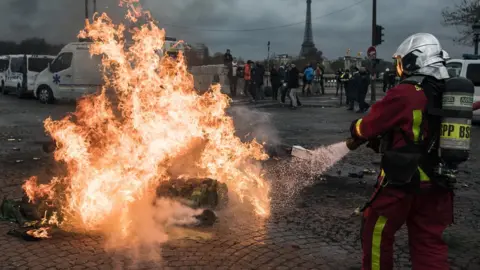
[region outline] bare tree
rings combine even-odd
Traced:
[[[442,12],[443,22],[444,26],[456,26],[460,36],[453,41],[463,45],[473,45],[473,40],[474,34],[472,28],[472,26],[480,21],[480,0],[462,0],[458,3],[454,4],[454,6],[445,8]]]

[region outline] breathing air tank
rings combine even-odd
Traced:
[[[448,116],[442,118],[439,142],[439,155],[444,162],[450,167],[454,168],[469,158],[471,134],[471,128],[473,112],[472,110],[474,93],[474,86],[472,82],[466,78],[456,77],[446,81],[445,91],[442,98],[442,109]]]

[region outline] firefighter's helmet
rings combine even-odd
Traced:
[[[402,42],[393,56],[397,72],[399,76],[410,76],[415,74],[432,76],[438,79],[444,79],[448,78],[448,73],[445,67],[445,61],[448,55],[442,48],[439,41],[434,35],[427,33],[418,33],[410,36]]]

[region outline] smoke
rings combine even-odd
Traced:
[[[184,205],[180,202],[164,198],[151,198],[154,196],[148,196],[132,204],[129,210],[136,213],[136,219],[132,220],[132,226],[136,228],[135,235],[131,235],[121,241],[116,237],[108,238],[108,230],[114,231],[122,226],[122,224],[109,224],[109,227],[104,229],[103,233],[107,236],[106,249],[110,251],[122,251],[127,255],[136,261],[161,261],[162,257],[160,245],[172,240],[184,238],[189,236],[188,230],[182,231],[182,227],[196,225],[200,222],[194,217],[202,214],[203,209],[193,209]]]
[[[277,206],[286,206],[290,205],[292,201],[304,188],[313,184],[324,173],[348,154],[349,150],[344,141],[327,146],[323,146],[311,151],[311,155],[310,159],[304,159],[294,158],[280,161],[273,167],[272,172],[277,179],[274,183],[280,199],[278,202]]]
[[[248,141],[254,138],[256,138],[258,142],[263,143],[269,146],[275,146],[281,143],[277,128],[272,124],[271,118],[271,114],[251,108],[240,106],[237,107],[232,107],[229,111],[235,121],[235,124],[239,137],[243,138]]]

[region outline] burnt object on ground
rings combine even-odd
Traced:
[[[217,217],[213,211],[209,209],[205,209],[200,215],[195,216],[195,217],[199,222],[198,226],[212,226],[215,222],[217,218]]]
[[[43,231],[47,233],[46,229],[53,225],[47,224],[46,220],[48,220],[54,215],[59,220],[61,220],[61,216],[57,216],[57,211],[48,200],[40,200],[36,202],[30,202],[26,196],[21,200],[12,200],[4,198],[0,207],[0,220],[18,223],[19,228],[10,230],[7,234],[28,241],[37,241],[48,237],[40,235],[35,235],[33,232]]]
[[[4,198],[1,204],[0,211],[0,220],[4,220],[18,223],[21,227],[25,228],[34,226],[41,221],[41,219],[52,214],[57,211],[46,201],[42,200],[35,203],[30,203],[26,196],[19,201]]]
[[[223,207],[228,203],[228,190],[226,184],[220,183],[214,179],[204,178],[193,178],[189,179],[178,179],[162,182],[156,191],[157,197],[163,197],[177,199],[181,202],[193,208],[209,208],[211,209]]]
[[[7,232],[7,235],[13,236],[19,238],[20,238],[26,241],[39,241],[43,239],[34,236],[27,233],[27,230],[23,230],[11,229],[11,230]]]

